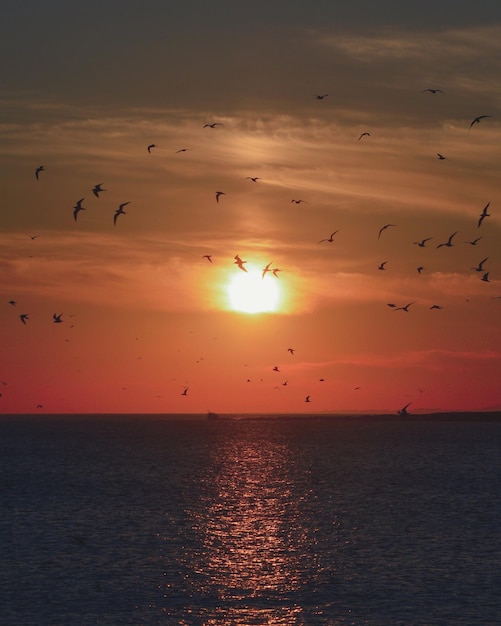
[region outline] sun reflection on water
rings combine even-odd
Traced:
[[[300,616],[303,608],[297,604],[298,591],[304,583],[302,574],[313,566],[309,561],[307,544],[312,542],[305,528],[301,527],[298,509],[297,490],[292,487],[295,480],[293,474],[294,462],[290,451],[282,442],[268,438],[240,437],[236,436],[220,441],[221,445],[212,451],[214,474],[207,477],[207,491],[204,500],[196,510],[196,525],[204,548],[198,556],[196,574],[200,576],[200,591],[217,600],[217,609],[211,608],[204,624],[238,624],[244,626],[248,624],[292,625],[302,623]]]

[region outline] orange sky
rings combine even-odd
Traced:
[[[0,222],[0,412],[294,412],[395,411],[411,401],[410,411],[500,409],[501,397],[500,123],[501,17],[495,3],[486,2],[476,24],[458,13],[454,23],[426,24],[417,12],[398,22],[358,23],[355,14],[342,14],[342,29],[334,9],[323,3],[325,14],[296,9],[283,24],[274,13],[268,23],[253,17],[249,25],[236,9],[218,25],[218,10],[206,25],[179,10],[178,25],[165,40],[157,24],[163,8],[137,16],[133,4],[117,17],[104,10],[92,50],[72,50],[68,30],[77,41],[98,5],[92,1],[80,16],[34,16],[26,27],[13,8],[4,35],[20,46],[0,101],[0,168],[2,207]],[[270,262],[282,272],[265,278],[280,285],[281,300],[276,312],[251,314],[232,310],[227,285],[242,271],[233,263],[236,254],[260,271]],[[114,227],[113,214],[124,202],[130,202]],[[82,197],[84,210],[73,219],[73,206]],[[105,190],[97,199],[91,189],[99,182]],[[457,231],[452,247],[437,247]],[[489,202],[488,215],[478,227],[479,215]],[[54,324],[53,313],[62,313],[62,324]],[[39,74],[32,69],[40,49]],[[473,118],[489,115],[470,127]],[[430,237],[423,248],[414,243]],[[408,311],[394,310],[413,302]]]

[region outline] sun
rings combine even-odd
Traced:
[[[262,277],[262,271],[250,270],[247,272],[240,272],[233,275],[228,283],[227,290],[230,306],[233,310],[252,314],[257,313],[277,311],[280,304],[280,299],[281,293],[278,278],[270,276]]]

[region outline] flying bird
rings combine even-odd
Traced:
[[[151,151],[152,149],[157,147],[157,145],[153,143],[147,146],[147,150],[150,155],[151,153]]]
[[[174,153],[179,153],[189,151],[191,150],[188,148],[183,148],[178,150]]]
[[[222,123],[214,122],[210,123],[208,123],[204,124],[203,128],[207,127],[212,128],[214,128],[219,125],[223,125]]]
[[[477,227],[480,227],[482,223],[485,218],[490,216],[491,215],[487,213],[487,211],[490,205],[490,200],[485,207],[484,207],[482,212],[480,215],[477,225]]]
[[[250,179],[251,181],[255,183],[259,180],[261,180],[261,178],[259,177],[255,177],[247,176],[246,179]]]
[[[329,94],[325,93],[327,94],[320,95],[316,95],[314,96],[317,100],[321,100],[328,96]]]
[[[444,94],[446,93],[440,89],[434,88],[436,89],[431,88],[427,88],[427,89],[422,90],[422,92],[429,92],[433,94],[441,93]]]
[[[17,304],[15,300],[10,300],[8,303],[13,306],[17,306],[15,305]]]
[[[100,184],[96,184],[93,188],[92,190],[94,195],[98,198],[99,198],[99,194],[104,191],[106,191],[106,190],[102,188],[102,183]]]
[[[45,171],[45,167],[42,165],[38,167],[37,167],[35,171],[35,174],[36,180],[39,180],[39,174],[44,171]]]
[[[483,119],[492,117],[492,115],[482,115],[475,117],[470,124],[469,130],[470,129],[476,124],[481,123],[479,122]]]
[[[279,278],[277,273],[283,271],[279,268],[274,268],[271,270],[274,277]]]
[[[187,396],[188,390],[190,388],[186,387],[185,387],[182,392],[181,395],[186,396]]]
[[[292,348],[288,348],[287,352],[288,351],[291,355],[294,355],[295,350]]]
[[[397,226],[393,224],[387,224],[380,228],[380,229],[378,233],[378,239],[379,239],[381,235],[384,230],[390,227]]]
[[[380,270],[386,270],[385,264],[386,265],[388,261],[383,261],[378,267],[377,269]]]
[[[278,366],[274,366],[273,369],[273,371],[277,372],[281,372],[280,371]]]
[[[219,202],[219,197],[222,195],[226,195],[225,192],[217,191],[215,192],[216,202]]]
[[[431,310],[435,309],[440,310],[444,307],[435,304],[431,306],[430,309]]]
[[[363,134],[362,132],[358,138],[358,142],[359,141],[365,136],[371,137],[369,136],[371,136],[369,132],[363,132]]]
[[[395,307],[394,310],[396,311],[401,310],[405,312],[408,312],[409,307],[414,303],[412,302],[411,302],[406,305],[402,307]]]
[[[483,272],[484,270],[483,265],[488,259],[488,257],[487,257],[480,261],[480,262],[477,267],[471,268],[471,269],[476,271],[479,272]]]
[[[332,243],[334,240],[334,235],[338,233],[340,231],[338,230],[335,231],[331,233],[329,238],[325,238],[321,240],[320,239],[317,243],[327,242]]]
[[[82,202],[83,202],[85,198],[81,198],[81,199],[77,201],[74,207],[73,216],[75,221],[77,221],[77,217],[79,212],[83,210],[87,210],[82,206]]]
[[[291,202],[292,203],[298,204],[303,203],[307,203],[307,202],[301,199],[292,199]]]
[[[481,280],[485,282],[490,282],[488,276],[489,276],[489,272],[487,272],[482,276]]]
[[[33,240],[34,240],[40,236],[38,235],[30,235],[30,239]]]
[[[446,157],[441,154],[442,153],[437,153],[437,156],[439,160],[446,160]]]
[[[469,244],[473,246],[476,246],[478,242],[478,241],[482,239],[481,235],[480,237],[477,238],[473,240],[469,241],[465,241],[464,243]]]
[[[408,413],[407,409],[410,405],[413,402],[409,402],[403,407],[399,410],[397,412],[398,415],[408,415]]]
[[[115,211],[113,220],[114,224],[115,226],[117,221],[117,220],[120,215],[124,215],[127,213],[124,211],[124,207],[128,205],[131,202],[127,202],[120,204],[118,209]]]
[[[59,314],[54,313],[53,315],[53,319],[54,323],[61,323],[63,322],[62,317],[63,313]]]
[[[244,266],[245,262],[246,263],[248,262],[243,260],[239,257],[238,253],[234,258],[235,259],[234,264],[238,264],[236,265],[242,270],[246,272],[247,272],[247,270]]]
[[[308,394],[303,402],[310,403],[311,399],[310,401],[310,397]]]
[[[204,255],[202,255],[202,258],[206,258],[210,263],[214,262],[212,260],[212,255],[208,254]]]
[[[448,239],[448,241],[440,244],[436,246],[437,249],[444,246],[447,247],[453,247],[452,240],[457,233],[459,231],[455,231]]]
[[[262,276],[263,280],[265,276],[268,272],[272,271],[270,268],[270,267],[272,263],[273,262],[269,262],[266,266],[262,271]]]
[[[420,275],[421,273],[424,269],[424,267],[423,266],[419,266],[418,268],[417,266],[417,271]]]
[[[27,320],[29,320],[29,314],[23,314],[25,313],[21,314],[20,313],[19,317],[22,323],[26,325]]]
[[[432,237],[427,237],[429,238],[425,238],[420,241],[415,241],[414,244],[419,246],[420,247],[426,247],[426,242],[432,239]]]

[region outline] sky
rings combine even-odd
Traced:
[[[183,2],[92,0],[78,6],[63,1],[25,1],[6,5],[0,25],[0,413],[339,413],[396,412],[408,404],[408,412],[500,410],[501,406],[501,176],[501,5],[495,0],[405,3],[357,1]]]

